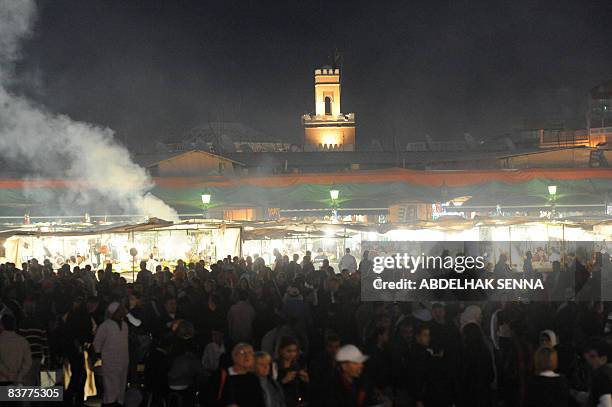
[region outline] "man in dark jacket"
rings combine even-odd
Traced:
[[[311,378],[311,393],[313,404],[318,405],[323,403],[321,399],[324,394],[325,388],[334,378],[334,373],[336,370],[337,364],[334,357],[340,348],[340,338],[335,334],[328,334],[325,339],[325,348],[323,352],[317,356],[311,361],[309,369]]]
[[[292,282],[294,277],[299,274],[302,270],[302,269],[299,263],[299,254],[293,254],[293,258],[291,262],[289,262],[287,269],[288,282]]]
[[[431,401],[432,392],[431,391],[432,355],[430,348],[429,350],[430,340],[430,331],[428,326],[424,325],[418,325],[415,331],[415,342],[410,352],[410,357],[412,376],[408,379],[412,382],[409,385],[411,396],[415,400],[417,406],[428,405],[427,401]]]
[[[147,269],[147,262],[145,261],[141,261],[139,267],[140,265],[140,270],[137,274],[136,283],[143,285],[146,289],[151,283],[153,278],[153,275],[151,271]]]
[[[612,404],[612,365],[609,361],[611,348],[604,340],[598,339],[594,339],[585,347],[584,358],[593,370],[591,381],[588,406],[608,406]]]
[[[67,405],[83,405],[86,376],[85,366],[84,351],[87,345],[93,341],[93,325],[85,304],[84,298],[78,297],[74,299],[72,308],[63,318],[64,325],[62,332],[62,339],[64,342],[64,354],[70,363],[71,371],[71,376],[69,384],[64,393],[64,403]]]
[[[435,377],[435,388],[432,395],[434,399],[431,401],[437,406],[448,406],[452,404],[452,390],[454,387],[454,375],[457,369],[461,340],[458,329],[452,324],[447,322],[445,305],[439,302],[432,305],[432,320],[429,325],[431,337],[430,347],[436,356],[432,357],[432,376]]]

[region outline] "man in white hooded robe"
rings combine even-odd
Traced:
[[[129,358],[128,343],[128,325],[124,320],[127,313],[124,307],[117,302],[112,302],[107,309],[107,319],[98,328],[96,332],[93,345],[96,352],[101,354],[102,367],[101,367],[103,382],[103,404],[119,403],[123,405],[127,382]]]

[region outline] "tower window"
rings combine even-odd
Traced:
[[[332,114],[331,109],[331,99],[328,95],[326,98],[325,96],[325,115],[330,115]]]

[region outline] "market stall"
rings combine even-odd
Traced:
[[[309,250],[314,260],[318,258],[328,258],[333,266],[340,260],[346,248],[350,248],[353,255],[361,259],[363,242],[409,241],[419,241],[442,242],[446,241],[509,242],[503,250],[509,255],[511,261],[516,261],[527,250],[537,251],[539,247],[536,243],[545,242],[570,242],[583,241],[604,242],[612,240],[612,221],[602,219],[552,220],[544,218],[522,217],[500,217],[465,219],[461,217],[448,216],[429,221],[417,221],[405,224],[342,224],[330,222],[305,223],[267,222],[245,224],[243,236],[243,255],[259,255],[268,263],[274,262],[274,249],[290,257],[296,252],[301,257]],[[547,243],[546,247],[549,252],[554,243]],[[499,255],[500,248],[491,255]],[[525,242],[534,242],[525,246]],[[496,248],[503,247],[498,244]]]
[[[218,222],[197,222],[191,221],[174,224],[170,222],[152,222],[134,225],[125,225],[108,228],[97,228],[93,226],[88,230],[65,230],[66,227],[43,231],[38,230],[12,231],[4,233],[3,242],[4,254],[0,260],[19,264],[33,258],[41,261],[48,259],[56,269],[67,263],[71,266],[84,266],[88,264],[97,269],[108,263],[113,263],[115,270],[130,271],[142,261],[154,260],[163,266],[173,266],[179,258],[187,262],[203,260],[209,262],[226,255],[240,253],[241,239],[241,226]]]

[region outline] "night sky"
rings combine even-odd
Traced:
[[[48,0],[39,2],[39,15],[33,37],[25,45],[14,90],[24,93],[51,110],[68,114],[74,118],[110,127],[136,152],[151,144],[150,140],[179,136],[195,126],[218,120],[238,121],[281,140],[298,141],[302,135],[300,115],[314,110],[312,69],[326,64],[328,55],[337,47],[343,54],[343,112],[356,112],[358,144],[364,145],[376,138],[388,146],[422,139],[428,133],[435,139],[454,139],[468,131],[477,138],[497,136],[518,127],[527,119],[563,119],[583,127],[587,91],[596,85],[612,78],[612,2],[583,0],[433,1],[316,1],[298,0],[270,1],[237,0],[203,1],[117,0],[81,1]]]

